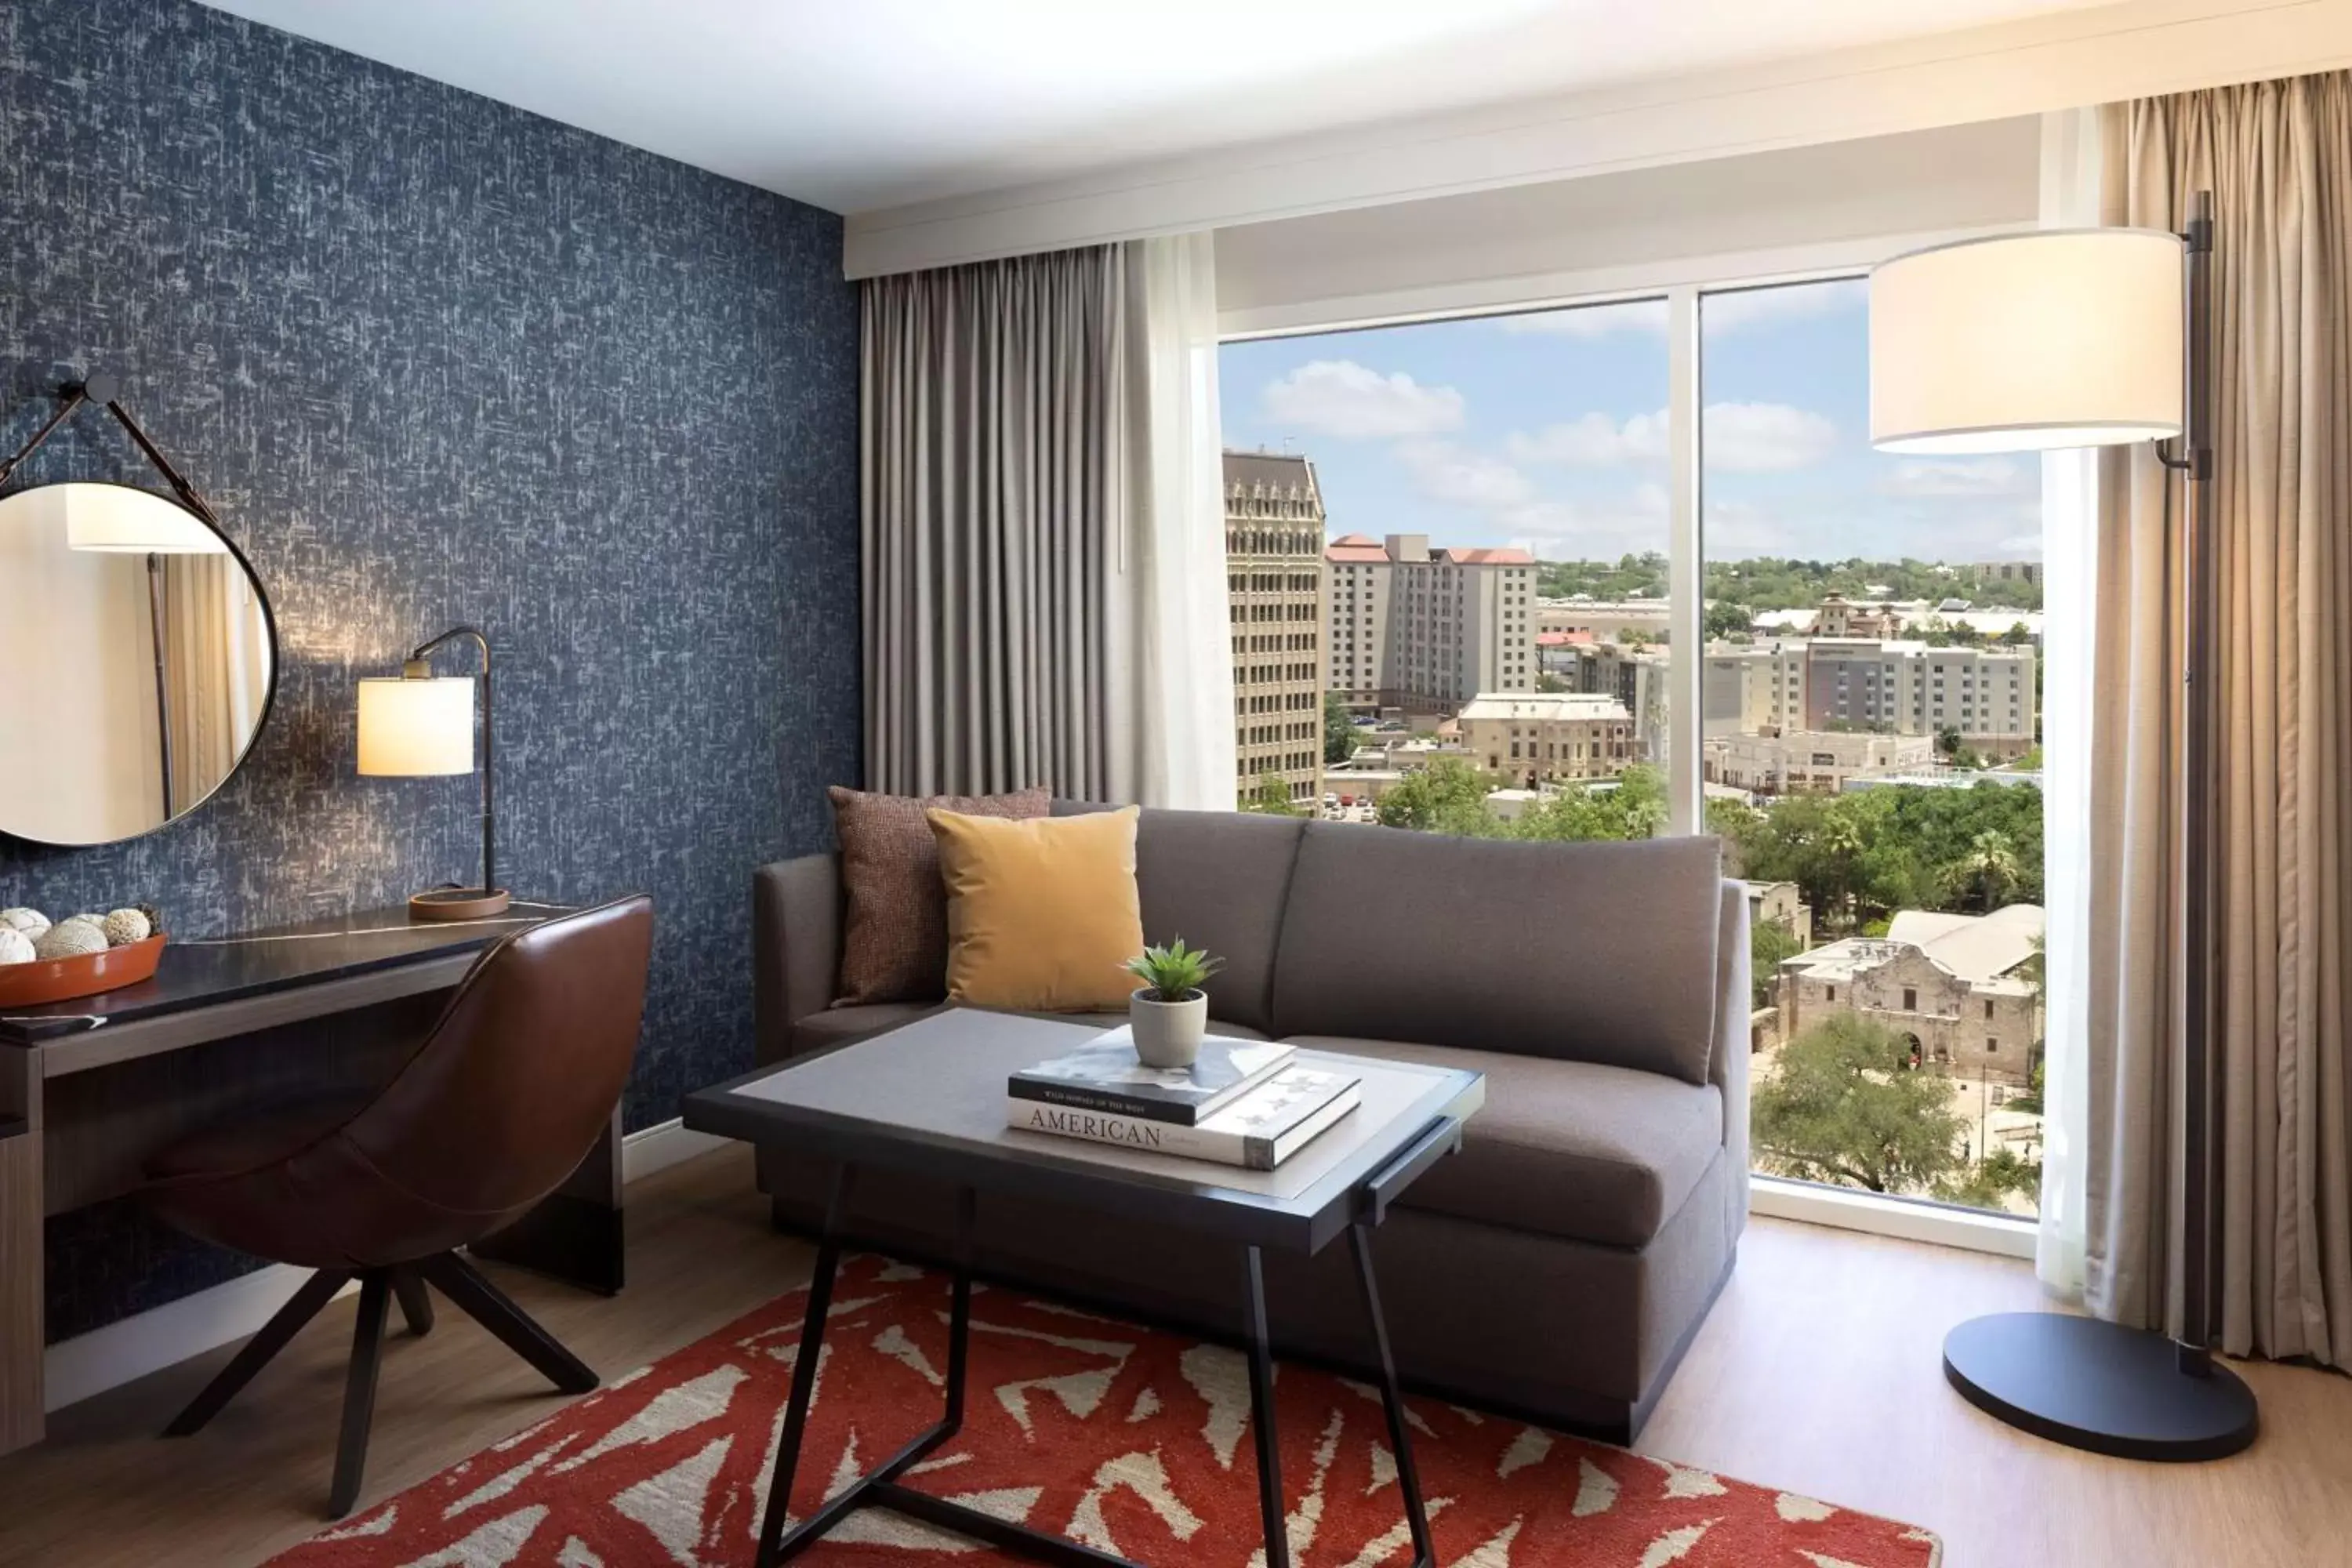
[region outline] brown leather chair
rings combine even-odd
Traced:
[[[361,1292],[331,1504],[331,1517],[347,1514],[361,1489],[388,1298],[397,1296],[413,1333],[432,1327],[429,1283],[569,1394],[594,1389],[598,1376],[532,1321],[455,1250],[515,1220],[565,1181],[605,1130],[629,1075],[642,1016],[653,929],[651,900],[639,895],[544,922],[504,938],[478,959],[432,1028],[389,1083],[358,1096],[292,1106],[201,1131],[152,1158],[143,1198],[170,1225],[221,1246],[318,1271],[166,1430],[180,1436],[197,1431],[348,1282],[357,1278]]]

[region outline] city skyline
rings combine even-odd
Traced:
[[[1317,460],[1332,534],[1423,532],[1470,546],[1519,546],[1545,560],[1601,560],[1667,549],[1664,305],[1654,300],[1226,343],[1221,357],[1223,438],[1230,448],[1302,452]],[[1707,295],[1701,312],[1706,412],[1706,546],[1709,559],[2040,560],[2040,469],[2032,458],[1927,459],[1877,454],[1867,446],[1866,287],[1854,279]]]

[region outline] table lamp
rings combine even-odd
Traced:
[[[1947,454],[2041,450],[2158,440],[2160,461],[2185,477],[2179,559],[2185,563],[2181,776],[2178,780],[2175,1003],[2180,1024],[2184,1095],[2180,1339],[2056,1312],[2002,1313],[1962,1322],[1946,1338],[1946,1379],[1972,1404],[2010,1425],[2055,1441],[2116,1458],[2201,1461],[2233,1454],[2254,1441],[2259,1414],[2250,1389],[2212,1358],[2212,1085],[2209,1042],[2217,976],[2211,926],[2212,629],[2215,623],[2210,342],[2211,194],[2198,194],[2184,234],[2146,229],[2043,230],[1937,247],[1895,258],[1873,271],[1870,300],[1871,438],[1882,451]]]
[[[408,905],[411,919],[436,921],[472,920],[499,915],[509,908],[509,893],[497,885],[494,858],[493,743],[490,647],[483,631],[463,625],[433,638],[413,651],[398,678],[364,678],[357,683],[357,771],[363,776],[445,776],[475,773],[475,679],[470,677],[436,677],[431,672],[430,656],[451,642],[469,638],[480,648],[482,879],[478,888],[440,887],[413,895]]]

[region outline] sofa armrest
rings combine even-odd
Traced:
[[[752,893],[754,1012],[757,1059],[762,1065],[790,1057],[793,1024],[831,1005],[839,967],[842,920],[839,857],[827,853],[763,865],[754,871]]]
[[[1751,1046],[1752,986],[1749,907],[1746,883],[1727,879],[1722,885],[1716,1006],[1717,1029],[1708,1078],[1721,1091],[1725,1121],[1725,1150],[1733,1178],[1730,1225],[1735,1237],[1744,1225],[1748,1208],[1750,1163],[1749,1059]]]

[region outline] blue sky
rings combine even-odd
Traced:
[[[1317,462],[1333,532],[1426,531],[1434,544],[1524,545],[1548,560],[1667,548],[1664,450],[1668,368],[1659,301],[1229,343],[1221,352],[1222,420],[1228,447],[1304,451]],[[1875,454],[1867,446],[1866,292],[1859,279],[1708,296],[1702,313],[1707,552],[1710,557],[2040,559],[2038,468],[2031,456],[1931,460]]]

